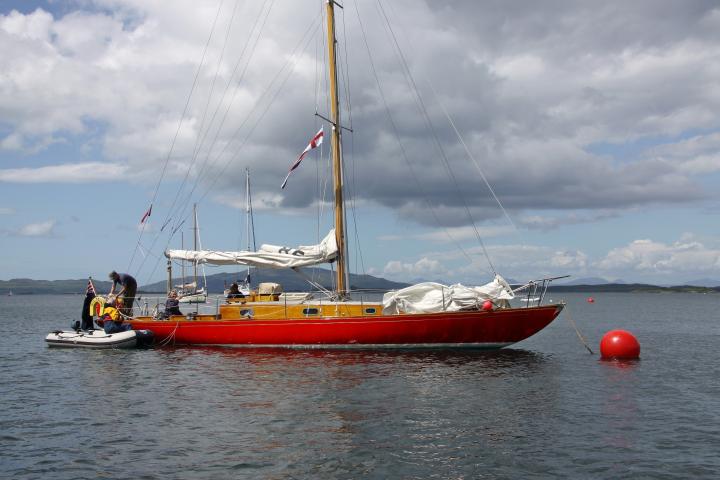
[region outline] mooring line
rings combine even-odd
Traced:
[[[580,332],[576,324],[570,314],[569,307],[566,303],[565,310],[567,314],[566,317],[573,327],[578,337],[585,347],[590,353],[594,355],[594,353],[590,347],[588,345],[585,339],[581,333]]]

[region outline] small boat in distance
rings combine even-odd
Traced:
[[[188,304],[193,303],[205,303],[207,300],[207,282],[203,266],[203,274],[204,286],[198,289],[198,263],[193,261],[193,281],[185,284],[184,263],[183,264],[183,284],[177,285],[179,302]],[[199,239],[199,233],[197,213],[197,205],[193,205],[193,233],[194,249],[198,249],[200,244]]]
[[[196,312],[184,315],[147,315],[128,319],[133,328],[153,331],[156,341],[164,345],[226,345],[252,347],[379,349],[394,348],[432,349],[445,348],[502,348],[530,337],[550,324],[563,309],[564,304],[511,306],[516,293],[499,274],[484,286],[468,287],[458,284],[449,286],[428,282],[385,294],[382,301],[353,297],[349,282],[347,241],[343,191],[342,130],[338,93],[337,40],[335,33],[335,2],[331,0],[325,4],[327,56],[329,70],[330,118],[319,117],[330,124],[332,160],[334,227],[318,244],[294,247],[263,245],[256,251],[182,250],[166,250],[169,270],[173,260],[190,261],[195,265],[245,265],[249,267],[291,269],[301,274],[300,268],[327,263],[334,264],[335,282],[331,292],[305,278],[326,295],[311,293],[286,296],[279,284],[265,283],[242,298],[229,299],[210,312]],[[293,166],[291,172],[307,152],[322,143],[323,131],[322,127]],[[543,279],[542,296],[550,279]]]

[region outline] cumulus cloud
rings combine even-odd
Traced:
[[[418,240],[436,242],[457,242],[477,239],[478,234],[483,238],[490,238],[513,233],[514,230],[512,226],[487,226],[476,229],[469,226],[463,227],[454,227],[444,228],[438,231],[406,235],[382,235],[378,237],[379,240],[390,241],[397,241]]]
[[[396,278],[429,278],[435,276],[443,275],[448,272],[439,261],[426,258],[422,258],[413,263],[404,263],[400,261],[391,261],[386,264],[383,270],[383,274],[389,277]]]
[[[105,180],[108,178],[117,178],[127,173],[127,167],[122,165],[94,162],[87,163],[69,164],[30,168],[0,169],[0,182],[17,183],[85,183]]]
[[[542,231],[552,230],[567,225],[573,225],[587,223],[594,223],[601,220],[618,217],[619,213],[616,211],[599,211],[597,212],[573,212],[562,215],[526,215],[519,218],[516,222],[524,227],[533,230],[544,230]]]
[[[505,206],[517,212],[539,209],[621,209],[642,204],[694,202],[708,196],[696,176],[718,169],[714,134],[719,98],[716,94],[719,14],[704,2],[608,2],[602,5],[569,4],[446,2],[405,2],[387,7],[436,131],[432,134],[401,71],[383,20],[371,1],[358,4],[385,96],[378,94],[354,7],[344,9],[352,79],[350,86],[354,140],[346,171],[357,187],[357,200],[379,203],[414,221],[458,227],[469,225],[468,210],[477,222],[500,216],[492,198],[443,117],[446,108]],[[244,55],[228,49],[219,64],[226,28],[232,16],[232,1],[225,5],[182,124],[183,109],[217,7],[184,0],[173,9],[140,0],[95,0],[93,12],[75,11],[56,17],[40,9],[28,14],[10,12],[0,16],[0,46],[3,50],[0,107],[5,128],[0,147],[31,154],[92,131],[94,125],[103,125],[97,134],[106,162],[132,166],[121,172],[131,182],[130,170],[155,176],[174,145],[169,178],[204,178],[204,188],[215,178],[214,189],[225,190],[241,181],[242,169],[227,166],[250,165],[256,173],[255,190],[275,197],[285,169],[314,130],[315,92],[324,89],[325,79],[315,80],[316,35],[292,62],[293,72],[281,91],[281,71],[316,14],[294,1],[268,12],[259,4],[243,5],[236,14],[228,44],[249,46]],[[645,152],[616,161],[611,155],[592,153],[588,146],[600,143],[617,146],[647,138],[668,138],[665,149],[652,156]],[[314,200],[308,189],[297,187],[313,179],[316,170],[305,165],[282,196],[282,205],[309,206]],[[711,131],[702,142],[674,141],[676,136],[692,130]],[[252,22],[268,13],[264,31],[251,38]],[[385,101],[390,107],[399,138],[388,121]],[[445,172],[445,159],[454,171],[454,179]],[[435,98],[427,78],[439,93]]]
[[[52,237],[56,235],[54,229],[56,225],[56,220],[48,220],[43,222],[27,224],[17,229],[10,232],[13,236],[30,237]]]
[[[671,244],[667,244],[647,239],[636,240],[625,246],[613,249],[603,258],[596,262],[594,266],[601,270],[616,272],[624,272],[629,275],[638,274],[646,275],[699,274],[716,274],[720,268],[720,248],[707,247],[702,243],[687,237]]]

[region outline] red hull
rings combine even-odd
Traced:
[[[190,320],[172,321],[132,320],[133,328],[153,330],[156,342],[174,344],[254,346],[301,348],[437,348],[443,347],[466,348],[500,348],[528,338],[548,325],[562,311],[562,304],[539,307],[497,310],[488,312],[476,311],[370,317],[292,319],[280,320],[220,320],[198,321]]]

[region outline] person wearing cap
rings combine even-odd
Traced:
[[[132,316],[134,302],[137,289],[137,283],[133,276],[126,273],[117,273],[116,271],[112,271],[109,276],[113,283],[109,295],[111,296],[115,294],[122,303],[122,307],[120,311],[123,316],[128,317]],[[117,285],[120,285],[120,289],[116,294],[115,291]]]

